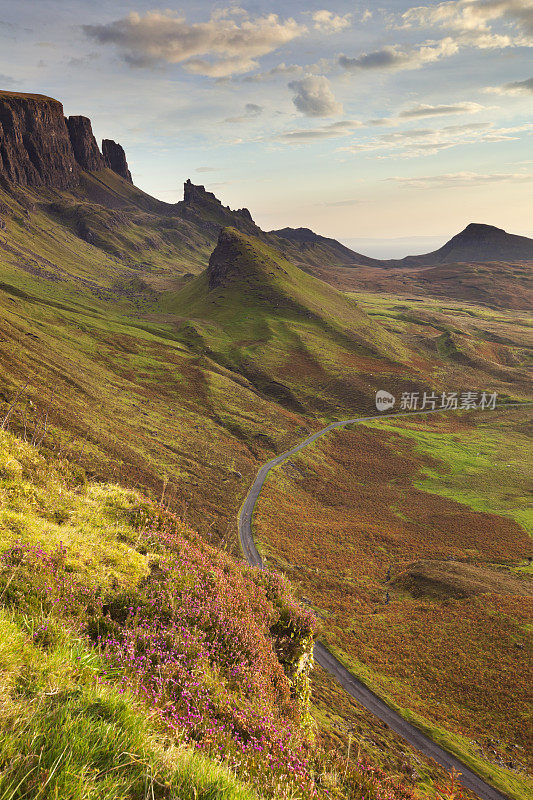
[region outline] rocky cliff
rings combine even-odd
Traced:
[[[102,142],[102,152],[105,165],[126,180],[131,183],[133,182],[124,151],[120,144],[105,138]]]
[[[108,167],[131,183],[131,178],[124,151],[120,145],[110,140],[103,140],[103,155],[100,151],[92,131],[91,121],[85,116],[71,116],[65,120],[61,103],[47,96],[0,91],[0,175],[21,186],[67,189],[75,187],[79,183],[80,171],[98,171]]]
[[[0,174],[17,184],[25,186],[49,186],[59,188],[69,188],[77,184],[79,177],[79,166],[75,158],[61,103],[51,98],[40,95],[21,94],[9,92],[0,92]]]
[[[75,158],[80,167],[84,170],[89,171],[97,171],[104,168],[105,164],[104,159],[99,149],[95,138],[92,131],[91,121],[87,117],[81,116],[70,116],[66,121]]]

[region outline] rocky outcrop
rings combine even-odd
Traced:
[[[241,240],[234,229],[229,228],[225,228],[220,232],[217,245],[210,258],[207,271],[209,290],[226,286],[230,281],[243,273],[243,269],[241,247]]]
[[[84,170],[89,171],[97,171],[103,169],[105,165],[104,160],[92,131],[91,122],[89,118],[82,116],[70,116],[66,121],[75,158],[80,167]]]
[[[120,144],[105,138],[102,142],[102,148],[103,158],[105,165],[130,183],[132,183],[132,177],[129,169],[124,150]]]
[[[46,96],[0,91],[0,178],[20,186],[68,189],[78,185],[81,171],[98,171],[108,167],[130,183],[132,179],[123,148],[112,140],[103,140],[101,153],[93,133],[90,119],[83,116],[64,117],[62,103]]]
[[[189,178],[184,185],[184,202],[187,204],[194,204],[199,205],[214,204],[222,207],[221,201],[212,193],[206,190],[204,185],[194,185]]]
[[[6,92],[0,92],[0,173],[14,183],[25,186],[49,186],[63,189],[75,186],[79,179],[79,167],[75,158],[61,103],[45,96]]]

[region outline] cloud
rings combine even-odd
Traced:
[[[314,28],[319,31],[325,33],[337,33],[351,26],[352,15],[350,14],[343,16],[338,15],[331,11],[325,10],[320,10],[313,13],[312,17],[314,24]]]
[[[248,122],[256,118],[261,115],[264,110],[264,107],[253,103],[247,103],[244,110],[244,114],[228,118],[223,121],[229,123],[235,123],[235,124]]]
[[[527,45],[532,46],[533,40],[527,36],[533,34],[533,3],[529,0],[448,0],[434,5],[413,7],[402,14],[402,28],[419,27],[435,27],[455,32],[458,41],[465,46],[471,45],[483,49]],[[493,32],[492,24],[498,21],[511,24],[511,34],[499,34]]]
[[[520,46],[533,46],[533,38],[527,35],[533,33],[533,0],[447,0],[436,5],[413,7],[401,15],[399,28],[414,28],[437,27],[446,31],[446,35],[440,40],[430,40],[418,45],[391,44],[374,51],[354,56],[341,55],[338,60],[339,65],[349,71],[389,70],[394,71],[417,69],[423,66],[457,54],[463,48],[473,46],[479,49],[501,49]],[[499,20],[509,23],[509,32],[494,31],[489,23]]]
[[[529,0],[448,0],[435,5],[414,7],[403,13],[402,17],[405,27],[417,26],[422,27],[443,27],[456,30],[477,32],[490,30],[489,23],[503,18],[514,22],[527,31],[533,34],[533,3]]]
[[[529,79],[507,83],[501,86],[486,87],[484,91],[488,93],[493,93],[503,95],[509,94],[514,95],[528,94],[533,93],[533,78],[529,78]]]
[[[262,82],[278,76],[285,76],[292,75],[296,76],[305,74],[305,70],[302,66],[293,64],[288,65],[283,62],[269,70],[252,75],[248,75],[241,79],[243,82],[255,83]]]
[[[212,167],[206,166],[204,167],[199,167],[194,171],[201,173],[209,173],[221,171],[219,167]]]
[[[363,126],[363,122],[352,120],[348,120],[332,123],[317,129],[297,129],[283,133],[277,137],[277,140],[296,143],[306,141],[336,138],[348,135],[356,129]]]
[[[433,155],[445,150],[461,145],[487,143],[493,143],[516,140],[520,138],[517,134],[533,131],[533,124],[527,124],[506,128],[494,129],[491,123],[469,123],[471,124],[445,126],[441,128],[410,129],[383,134],[366,141],[358,142],[339,148],[339,152],[372,152],[383,153],[382,158],[399,157],[409,158],[426,155]]]
[[[360,55],[356,57],[340,56],[338,62],[340,66],[349,71],[369,70],[380,69],[397,71],[411,69],[417,69],[428,63],[436,62],[442,58],[450,56],[458,52],[458,46],[451,38],[447,37],[439,42],[425,44],[420,46],[403,48],[398,45],[385,46],[381,49]]]
[[[373,17],[373,13],[370,9],[366,9],[363,13],[360,20],[361,23],[365,23],[369,21]]]
[[[251,19],[241,8],[215,11],[207,22],[188,24],[186,19],[169,10],[147,12],[144,16],[134,11],[125,17],[106,24],[82,26],[86,35],[104,45],[114,45],[118,47],[124,60],[132,66],[149,67],[161,62],[181,64],[190,72],[219,78],[250,71],[258,66],[257,58],[270,53],[306,33],[307,28],[290,18],[283,21],[274,13]]]
[[[303,114],[310,117],[323,117],[334,116],[342,113],[343,109],[342,104],[337,102],[326,77],[315,75],[308,75],[302,79],[289,83],[289,88],[295,92],[293,102],[296,108]]]
[[[451,105],[441,105],[435,106],[423,104],[419,104],[403,111],[398,116],[406,119],[465,113],[476,113],[484,109],[484,106],[471,102],[464,102]]]
[[[451,188],[466,186],[485,185],[483,184],[506,182],[526,182],[533,181],[533,174],[523,173],[495,173],[483,174],[472,172],[459,172],[446,174],[416,177],[391,177],[386,180],[395,182],[410,188],[434,189]]]

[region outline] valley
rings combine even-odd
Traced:
[[[109,787],[112,798],[144,797],[148,786],[159,786],[160,797],[373,800],[447,800],[476,797],[348,696],[310,656],[319,638],[357,678],[506,797],[521,800],[531,795],[531,751],[526,729],[533,582],[528,470],[531,457],[531,241],[488,226],[470,225],[440,252],[402,263],[371,260],[307,229],[260,230],[247,207],[232,211],[203,186],[185,181],[183,201],[167,204],[134,187],[124,150],[109,139],[98,147],[87,117],[63,117],[61,104],[49,98],[0,91],[0,593],[5,635],[0,650],[7,722],[0,725],[0,790],[31,798],[69,751],[69,739],[52,739],[43,762],[33,744],[47,727],[65,719],[76,743],[90,722],[92,751],[74,747],[71,770],[58,769],[50,797],[103,797],[116,761],[127,776]],[[391,393],[496,392],[505,409],[358,422],[376,414],[375,395],[380,389]],[[263,573],[244,564],[236,520],[259,468],[326,426],[348,418],[358,423],[329,433],[270,472],[254,512],[254,536],[270,570]],[[18,771],[12,754],[21,750],[37,781]],[[477,263],[471,255],[497,251],[497,260]],[[113,728],[101,752],[102,719]]]

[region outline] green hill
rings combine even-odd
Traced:
[[[368,404],[375,386],[387,376],[396,381],[399,364],[409,362],[410,353],[400,340],[368,317],[356,303],[328,285],[297,268],[272,247],[257,238],[247,236],[230,227],[221,232],[207,270],[175,294],[170,292],[162,301],[163,307],[174,316],[185,320],[179,330],[184,341],[215,358],[229,368],[244,375],[264,394],[295,410],[325,413],[340,409],[356,413]]]

